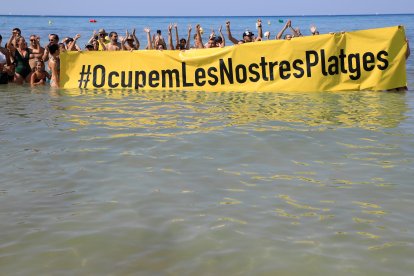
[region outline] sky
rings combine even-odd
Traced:
[[[11,1],[1,0],[0,9],[0,14],[7,15],[63,15],[86,16],[187,16],[242,16],[307,15],[374,14],[391,14],[414,13],[414,0],[300,0],[279,1],[275,0],[252,0],[248,1],[244,0],[235,1],[231,0],[206,0],[198,1],[194,0],[160,1],[114,0],[116,1],[90,0],[72,0],[68,1],[44,0],[37,1],[33,0],[13,0]]]

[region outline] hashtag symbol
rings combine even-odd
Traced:
[[[91,74],[91,65],[83,65],[82,67],[82,71],[80,72],[79,87],[79,88],[86,88],[88,83],[89,83],[89,79]],[[83,84],[83,87],[82,86]]]

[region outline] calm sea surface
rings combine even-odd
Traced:
[[[414,64],[412,55],[407,64],[409,92],[404,93],[366,92],[252,93],[232,92],[227,93],[84,90],[53,90],[47,87],[34,89],[12,85],[0,87],[0,275],[411,275],[414,270]],[[178,22],[182,36],[187,25],[200,22],[207,30],[225,23],[225,17],[173,18],[94,17],[99,22],[92,25],[87,17],[0,17],[0,33],[6,42],[13,27],[21,27],[24,36],[39,34],[44,45],[49,32],[72,36],[82,34],[81,44],[85,44],[93,29],[103,28],[121,32],[136,27],[140,40],[144,41],[143,26],[165,30],[168,22]],[[307,34],[310,24],[317,24],[321,33],[404,24],[409,39],[414,40],[414,15],[384,16],[361,16],[292,17],[293,24]],[[255,17],[232,17],[232,30],[240,35],[247,27],[254,31]],[[277,21],[285,17],[265,17],[265,31],[270,30],[274,36],[283,25]]]

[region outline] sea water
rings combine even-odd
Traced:
[[[55,90],[48,87],[32,88],[25,86],[7,85],[0,88],[0,275],[411,275],[414,270],[414,218],[412,211],[414,204],[414,63],[411,55],[407,63],[408,92],[397,93],[364,91],[289,93],[278,91],[270,93],[245,93],[236,91],[227,93],[114,90]],[[135,27],[142,46],[145,42],[144,26],[165,31],[170,22],[179,24],[180,37],[185,35],[187,25],[201,23],[206,33],[231,19],[233,33],[237,38],[247,28],[255,32],[256,17],[94,17],[98,23],[89,23],[89,17],[25,17],[1,16],[0,31],[5,43],[13,27],[20,27],[26,39],[31,33],[40,35],[45,45],[48,33],[58,33],[61,37],[81,34],[80,45],[85,44],[95,28],[122,33]],[[404,25],[409,39],[414,39],[414,15],[379,15],[375,16],[348,16],[292,17],[293,26],[301,27],[303,34],[309,34],[308,27],[314,23],[322,33],[400,25]],[[270,30],[273,36],[281,29],[287,17],[263,17],[264,31]]]

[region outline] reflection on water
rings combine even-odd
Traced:
[[[344,127],[356,127],[369,129],[395,127],[404,119],[407,109],[404,93],[351,92],[337,93],[248,93],[237,92],[229,93],[220,93],[173,91],[166,92],[146,91],[105,91],[74,90],[64,91],[60,94],[78,97],[71,104],[62,108],[77,111],[67,113],[69,121],[80,126],[97,125],[111,129],[126,130],[128,132],[118,135],[153,136],[178,135],[213,131],[231,126],[255,124],[255,131],[263,130],[288,130],[293,128],[297,130],[308,131],[297,124],[315,127],[329,128]],[[99,105],[101,99],[105,99],[105,104]],[[268,122],[278,122],[278,124],[265,124]],[[97,117],[93,115],[98,113]]]
[[[63,90],[34,89],[10,86],[0,89],[0,142],[2,153],[0,159],[0,274],[45,275],[67,274],[86,275],[148,274],[197,275],[331,275],[333,271],[340,275],[409,275],[414,269],[411,261],[414,251],[412,206],[413,202],[412,168],[414,161],[413,102],[411,93],[347,92],[343,93],[233,93]]]

